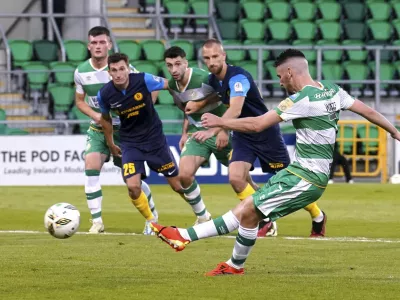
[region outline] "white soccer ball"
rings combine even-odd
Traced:
[[[400,174],[397,174],[393,175],[390,179],[390,183],[395,184],[400,184]]]
[[[80,214],[76,207],[68,203],[57,203],[49,208],[46,212],[44,218],[44,223],[45,227],[51,235],[57,238],[61,239],[65,239],[70,237],[76,233],[79,228],[80,222]]]

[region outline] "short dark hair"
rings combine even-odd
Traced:
[[[128,65],[129,65],[129,59],[127,55],[123,53],[113,53],[115,54],[111,54],[108,58],[108,67],[110,67],[110,64],[115,63],[117,63],[122,60]]]
[[[95,37],[103,34],[109,37],[110,37],[110,32],[108,28],[101,26],[96,26],[92,28],[91,28],[88,33],[88,36],[92,36]]]
[[[222,44],[219,40],[215,39],[211,38],[213,39],[209,39],[204,42],[203,47],[207,47],[211,46],[215,44],[222,46]]]
[[[186,55],[185,51],[181,48],[177,46],[172,46],[164,52],[164,59],[169,58],[175,58],[179,57],[186,58]]]
[[[297,57],[306,59],[304,54],[299,50],[289,48],[279,54],[275,61],[274,66],[275,67],[277,67],[287,61],[288,59]]]

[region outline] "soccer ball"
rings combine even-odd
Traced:
[[[390,179],[390,183],[395,184],[400,184],[400,174],[397,174],[393,175]]]
[[[68,203],[57,203],[49,208],[46,212],[44,218],[44,223],[45,227],[51,235],[57,238],[61,239],[65,239],[70,237],[78,231],[80,223],[80,214],[76,207]]]

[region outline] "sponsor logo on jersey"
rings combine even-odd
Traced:
[[[234,85],[234,91],[237,92],[243,92],[243,87],[241,82],[236,82]]]
[[[141,101],[143,98],[143,94],[139,92],[134,94],[134,99],[137,101]]]
[[[314,95],[315,98],[318,99],[329,97],[331,97],[335,94],[335,90],[331,88],[330,90],[325,90],[324,92],[320,93]]]

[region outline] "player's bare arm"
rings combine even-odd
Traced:
[[[282,121],[281,117],[277,114],[275,110],[272,110],[261,116],[236,119],[228,119],[223,117],[221,118],[209,113],[204,114],[202,117],[202,126],[212,128],[217,127],[225,129],[230,130],[241,132],[260,132],[264,130],[281,122]]]
[[[393,138],[400,141],[400,133],[384,116],[361,101],[357,99],[356,99],[353,104],[349,109],[349,110],[358,114],[362,116],[366,119],[372,123],[373,123],[384,129],[391,134],[392,138]]]
[[[113,138],[113,129],[112,120],[110,114],[101,114],[100,123],[103,129],[103,132],[107,143],[113,156],[120,157],[121,155],[121,149],[116,145],[115,144]]]
[[[237,118],[240,116],[241,112],[245,99],[245,97],[241,96],[235,96],[230,99],[230,106],[223,116],[222,118],[227,119]],[[222,129],[223,128],[218,128],[217,126],[213,126],[213,128],[210,127],[210,129],[206,131],[200,131],[193,134],[193,138],[200,142],[203,142],[210,138],[219,134]]]
[[[182,133],[181,139],[180,139],[179,144],[179,148],[182,152],[182,150],[188,138],[189,121],[187,117],[185,116],[183,120]]]
[[[212,93],[212,94],[206,97],[205,99],[196,101],[189,101],[186,105],[185,109],[185,113],[189,115],[197,112],[203,108],[207,105],[219,102],[221,100],[220,99],[216,93]]]

